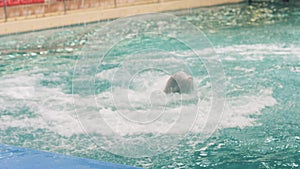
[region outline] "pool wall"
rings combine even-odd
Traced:
[[[138,169],[134,167],[124,165],[116,164],[105,162],[95,160],[87,159],[59,154],[40,151],[18,147],[5,145],[0,145],[0,169],[40,169],[44,168],[67,169],[98,169],[102,168],[111,169]]]
[[[141,0],[134,3],[131,1],[120,3],[117,1],[113,1],[113,4],[109,3],[96,7],[89,5],[92,7],[83,8],[75,10],[78,6],[78,1],[65,1],[61,2],[52,8],[49,13],[46,12],[45,3],[42,9],[39,4],[35,4],[36,7],[31,7],[24,5],[9,7],[7,7],[6,19],[4,21],[3,18],[4,9],[0,8],[0,13],[2,21],[0,19],[0,35],[32,31],[52,28],[98,21],[123,17],[139,14],[168,11],[200,7],[226,4],[231,3],[238,3],[247,1],[245,0],[212,0],[214,1],[199,0]],[[34,10],[44,10],[44,13],[39,14],[35,14]],[[27,15],[28,13],[32,13],[32,15]],[[65,7],[61,4],[65,3]],[[25,10],[27,13],[24,14]],[[72,7],[72,5],[77,7]]]

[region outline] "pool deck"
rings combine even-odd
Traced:
[[[68,11],[65,15],[57,14],[58,15],[52,14],[51,16],[47,16],[39,18],[35,18],[29,19],[27,18],[15,20],[9,20],[6,22],[0,23],[0,35],[13,34],[23,32],[29,32],[33,31],[66,26],[99,21],[108,19],[112,19],[129,16],[140,14],[160,12],[192,8],[211,6],[226,4],[231,3],[238,3],[246,1],[244,0],[179,0],[175,1],[162,1],[158,3],[145,4],[132,6],[120,7],[107,9],[99,8],[91,8],[78,10]]]

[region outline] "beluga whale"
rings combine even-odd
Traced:
[[[176,73],[169,78],[164,89],[164,92],[168,94],[169,93],[189,93],[193,91],[194,90],[193,77],[189,75],[183,71],[180,71]]]

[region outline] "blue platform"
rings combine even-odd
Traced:
[[[4,145],[0,145],[0,169],[136,169],[133,167],[122,165],[104,162],[99,161],[95,160],[81,158],[52,153],[23,148],[11,146]]]

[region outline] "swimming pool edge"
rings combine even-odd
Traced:
[[[95,22],[104,20],[113,19],[141,14],[145,14],[150,13],[171,11],[192,8],[213,6],[225,4],[240,3],[246,0],[216,0],[212,1],[186,0],[181,0],[179,1],[169,1],[165,2],[124,7],[107,9],[95,8],[86,9],[82,10],[70,11],[64,15],[58,15],[39,18],[19,20],[15,21],[11,21],[0,23],[0,35],[6,35],[20,33],[36,31],[41,30],[61,27],[82,24]]]

